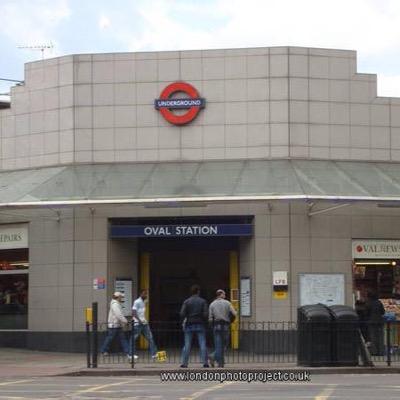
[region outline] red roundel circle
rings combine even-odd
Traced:
[[[159,109],[161,114],[166,120],[172,124],[177,125],[184,125],[190,122],[196,118],[201,108],[200,106],[190,106],[187,112],[181,115],[177,115],[172,112],[169,108],[165,107]],[[174,94],[178,92],[182,92],[188,95],[190,99],[195,99],[199,98],[199,93],[193,86],[188,83],[184,82],[174,82],[169,85],[161,92],[160,99],[163,100],[168,100]]]
[[[363,250],[362,246],[360,245],[359,244],[356,248],[357,252],[362,252]]]

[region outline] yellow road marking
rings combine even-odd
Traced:
[[[122,385],[124,384],[131,383],[131,380],[127,381],[125,381],[114,383],[97,386],[87,389],[74,392],[74,395],[78,395],[79,394],[95,392],[95,391],[100,390],[107,387]]]
[[[0,399],[4,399],[11,400],[9,399],[18,400],[26,400],[26,397],[20,397],[4,396],[0,396]]]
[[[316,396],[315,396],[314,400],[325,400],[329,399],[330,396],[334,391],[337,385],[335,385],[324,389]]]
[[[223,382],[225,383],[215,385],[213,386],[194,393],[190,395],[188,396],[190,397],[183,397],[179,399],[181,400],[194,400],[212,391],[218,390],[219,389],[230,384],[235,383],[233,382]]]
[[[15,384],[29,382],[33,382],[33,380],[20,380],[18,381],[6,382],[0,383],[0,386],[3,386]]]

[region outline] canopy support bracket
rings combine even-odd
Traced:
[[[316,203],[313,203],[309,204],[309,209],[308,216],[311,217],[311,216],[320,214],[335,210],[345,207],[349,206],[352,204],[350,203],[346,203],[333,206],[318,210],[314,211],[312,211],[312,209],[315,204]]]

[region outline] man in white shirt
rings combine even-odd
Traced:
[[[149,343],[149,348],[152,358],[156,358],[157,348],[154,342],[153,336],[149,326],[148,322],[145,317],[145,313],[146,309],[145,301],[147,298],[147,290],[141,290],[140,295],[134,302],[132,308],[132,318],[133,316],[132,332],[129,347],[130,351],[135,352],[135,343],[138,337],[142,334],[146,338]]]
[[[108,355],[109,348],[114,338],[118,335],[123,352],[129,356],[128,343],[124,332],[122,327],[127,324],[127,320],[123,314],[122,309],[122,303],[124,295],[120,292],[115,292],[112,297],[110,304],[110,308],[108,316],[108,330],[106,338],[101,348],[100,352],[104,355]]]

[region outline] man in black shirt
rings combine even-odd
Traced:
[[[208,318],[208,306],[206,300],[200,297],[200,287],[194,284],[191,288],[191,297],[185,300],[180,311],[180,315],[183,322],[184,336],[184,346],[182,352],[182,359],[181,368],[187,368],[188,364],[192,340],[194,334],[197,335],[200,351],[200,357],[204,367],[209,367],[207,360],[206,335],[206,326]]]
[[[381,356],[384,355],[384,334],[383,330],[384,324],[384,318],[385,310],[382,303],[374,292],[367,292],[366,314],[368,323],[368,328],[370,351],[371,355],[377,355]]]

